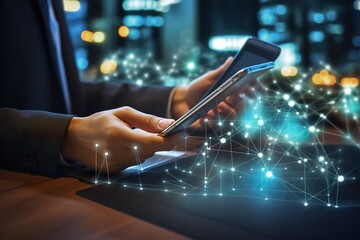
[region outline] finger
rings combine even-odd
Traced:
[[[236,119],[238,114],[237,113],[233,108],[224,102],[223,102],[219,104],[220,114],[220,115],[223,119],[232,120]]]
[[[149,132],[156,133],[160,132],[174,122],[174,120],[172,119],[161,118],[150,114],[146,114],[136,110],[130,107],[124,107],[116,109],[113,113],[116,116],[124,121],[132,127],[137,127]]]
[[[167,151],[173,149],[175,145],[183,140],[185,136],[185,134],[181,132],[182,133],[176,133],[164,138],[165,137],[160,137],[155,135],[147,136],[144,139],[140,145],[140,147],[139,152],[141,156],[147,158],[152,156],[155,152],[160,151]]]
[[[243,102],[243,98],[238,94],[234,94],[236,95],[232,95],[228,97],[223,101],[231,107],[235,109],[237,109],[239,105]]]
[[[230,64],[233,60],[233,57],[228,57],[226,61],[219,67],[216,69],[212,71],[210,71],[207,73],[209,78],[211,78],[215,80],[220,76],[223,72]]]

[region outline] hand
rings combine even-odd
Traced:
[[[95,144],[98,144],[98,150],[99,156],[104,156],[105,152],[108,152],[108,162],[109,170],[112,171],[123,169],[129,166],[137,164],[134,146],[136,146],[141,162],[150,157],[157,151],[172,149],[176,145],[182,134],[175,134],[165,138],[156,135],[174,121],[175,120],[161,118],[151,115],[142,113],[130,107],[122,107],[112,110],[100,112],[84,118],[74,117],[71,121],[64,139],[62,150],[62,156],[67,159],[76,160],[84,164],[93,168],[95,167],[94,161],[95,157]],[[141,129],[133,129],[136,127]]]
[[[214,83],[217,79],[228,66],[232,62],[233,58],[229,57],[224,64],[215,70],[208,72],[192,82],[190,85],[178,87],[175,91],[174,96],[172,102],[172,116],[176,119],[180,117],[192,108],[207,91]],[[191,125],[190,128],[199,128],[204,119],[207,118],[211,122],[221,119],[232,120],[236,120],[243,106],[243,102],[244,100],[238,91],[232,95],[228,97],[222,102],[214,109],[209,111],[206,116],[203,117]],[[247,88],[243,94],[251,95],[252,87]]]

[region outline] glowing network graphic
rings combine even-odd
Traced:
[[[358,187],[360,175],[360,128],[358,119],[360,115],[359,90],[357,86],[344,87],[339,84],[328,86],[316,85],[311,79],[315,72],[322,69],[336,73],[330,66],[324,64],[315,69],[311,69],[290,79],[281,78],[277,68],[261,80],[265,88],[264,92],[254,91],[256,98],[248,98],[244,96],[243,111],[235,122],[221,117],[217,121],[205,120],[203,134],[199,136],[194,134],[197,129],[189,131],[181,150],[197,152],[193,158],[184,160],[180,158],[172,163],[158,169],[156,179],[152,174],[142,175],[112,183],[107,173],[107,183],[119,184],[119,191],[123,188],[132,188],[151,191],[164,191],[184,197],[188,195],[197,195],[201,197],[220,197],[233,196],[300,203],[304,206],[319,205],[338,208],[339,207],[360,206]],[[151,58],[140,62],[135,55],[125,55],[119,63],[127,67],[123,73],[126,79],[136,79],[135,83],[141,85],[148,78],[168,81],[166,85],[184,84],[196,75],[206,72],[209,68],[194,70],[197,68],[194,62],[185,61],[174,55],[174,61],[168,69],[156,64],[147,64]],[[99,162],[96,144],[95,165],[101,164],[100,171],[95,170],[94,182],[97,183],[101,173],[107,166],[107,152]],[[134,147],[134,161],[140,165],[139,172],[141,174],[141,165],[138,153],[139,149]],[[194,147],[191,143],[194,139],[201,145]],[[113,75],[118,78],[118,72]]]

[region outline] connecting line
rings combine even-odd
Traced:
[[[142,171],[142,167],[140,159],[138,152],[138,147],[136,146],[134,146],[135,154],[135,158],[137,165],[140,166],[140,170],[139,167],[137,167],[138,172],[139,182],[140,190],[143,190],[142,182],[141,180],[140,171]]]
[[[220,187],[219,195],[222,196],[223,195],[222,190],[222,175],[223,171],[221,170],[220,170],[220,185],[219,183]]]
[[[230,147],[230,153],[231,163],[232,179],[232,189],[234,192],[235,188],[235,182],[234,178],[235,172],[234,174],[235,169],[234,166],[233,157],[232,144],[233,144],[231,136],[233,132],[233,127],[231,127],[231,131],[229,135]]]
[[[339,181],[337,181],[337,187],[336,200],[336,204],[335,206],[337,209],[338,205],[338,201],[339,187]]]
[[[108,152],[105,152],[105,161],[107,172],[108,184],[110,184],[109,172],[108,165]]]
[[[94,183],[96,184],[98,180],[97,175],[97,164],[98,158],[97,160],[98,146],[100,145],[96,144],[95,145],[95,162],[94,166],[95,164],[94,179]]]
[[[106,160],[106,152],[105,155],[101,164],[99,171],[98,171],[96,179],[99,179],[103,166]]]
[[[306,164],[307,160],[305,161],[304,159],[304,199],[305,197],[304,202],[304,204],[307,204],[307,193],[306,178]]]
[[[187,185],[191,187],[196,188],[196,186],[195,186],[183,181],[172,174],[168,171],[165,172],[173,178],[177,180],[177,181]]]

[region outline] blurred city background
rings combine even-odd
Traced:
[[[360,0],[295,0],[291,1],[281,0],[221,0],[108,0],[104,1],[92,0],[64,0],[64,6],[74,46],[77,65],[84,81],[101,80],[132,81],[136,84],[162,84],[166,85],[183,84],[205,71],[221,64],[223,59],[237,52],[247,37],[252,36],[280,45],[283,51],[277,62],[277,69],[280,75],[287,78],[296,77],[304,71],[312,70],[312,84],[331,86],[337,83],[347,87],[357,87],[360,73]],[[330,72],[329,67],[335,70]]]

